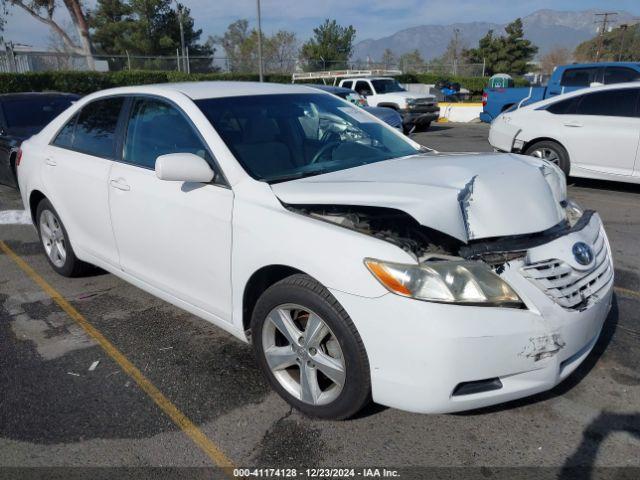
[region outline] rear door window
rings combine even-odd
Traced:
[[[604,74],[604,84],[611,84],[628,82],[637,81],[640,77],[640,72],[630,68],[624,67],[606,67]]]
[[[90,103],[83,107],[79,114],[70,120],[59,133],[52,144],[91,155],[109,159],[115,158],[116,152],[116,131],[121,110],[124,103],[124,97],[116,97],[97,100]]]
[[[351,81],[344,81],[342,84],[343,87],[346,88],[351,89],[352,87],[353,82]]]
[[[636,106],[640,89],[634,88],[627,89],[609,90],[585,94],[582,96],[575,112],[580,115],[614,116],[617,117],[632,117],[636,116]]]
[[[373,93],[371,88],[368,82],[364,81],[357,81],[355,85],[355,91],[363,95],[372,95]]]
[[[561,83],[562,86],[571,87],[587,87],[592,83],[598,81],[598,67],[593,67],[591,68],[572,68],[565,70],[562,76]]]

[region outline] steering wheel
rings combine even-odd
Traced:
[[[323,155],[330,150],[335,149],[342,142],[338,141],[332,141],[321,147],[319,151],[315,154],[310,163],[310,164],[314,164],[318,162],[318,161],[322,156]]]

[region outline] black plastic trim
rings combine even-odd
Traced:
[[[459,383],[453,390],[452,396],[460,396],[480,393],[502,389],[503,385],[499,378],[495,377],[496,378]]]

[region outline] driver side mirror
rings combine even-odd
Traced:
[[[161,180],[203,183],[208,183],[212,181],[214,177],[214,173],[208,163],[203,158],[191,153],[173,153],[159,156],[156,160],[155,167],[156,177]]]

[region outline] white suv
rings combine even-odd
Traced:
[[[564,176],[557,167],[535,158],[505,154],[449,155],[423,151],[420,146],[367,112],[331,94],[310,87],[234,82],[205,82],[119,88],[85,96],[24,144],[17,164],[23,205],[30,211],[51,267],[62,275],[75,276],[91,263],[228,331],[241,340],[253,342],[257,362],[276,391],[293,406],[313,416],[345,419],[370,400],[413,412],[455,412],[511,400],[551,388],[567,376],[585,359],[597,340],[611,304],[613,273],[609,244],[598,214],[581,211],[567,200]]]
[[[351,89],[366,97],[369,106],[393,108],[402,114],[405,132],[415,128],[428,129],[432,121],[437,121],[440,111],[435,96],[431,95],[419,95],[406,91],[395,79],[387,77],[373,77],[342,79],[338,86]]]

